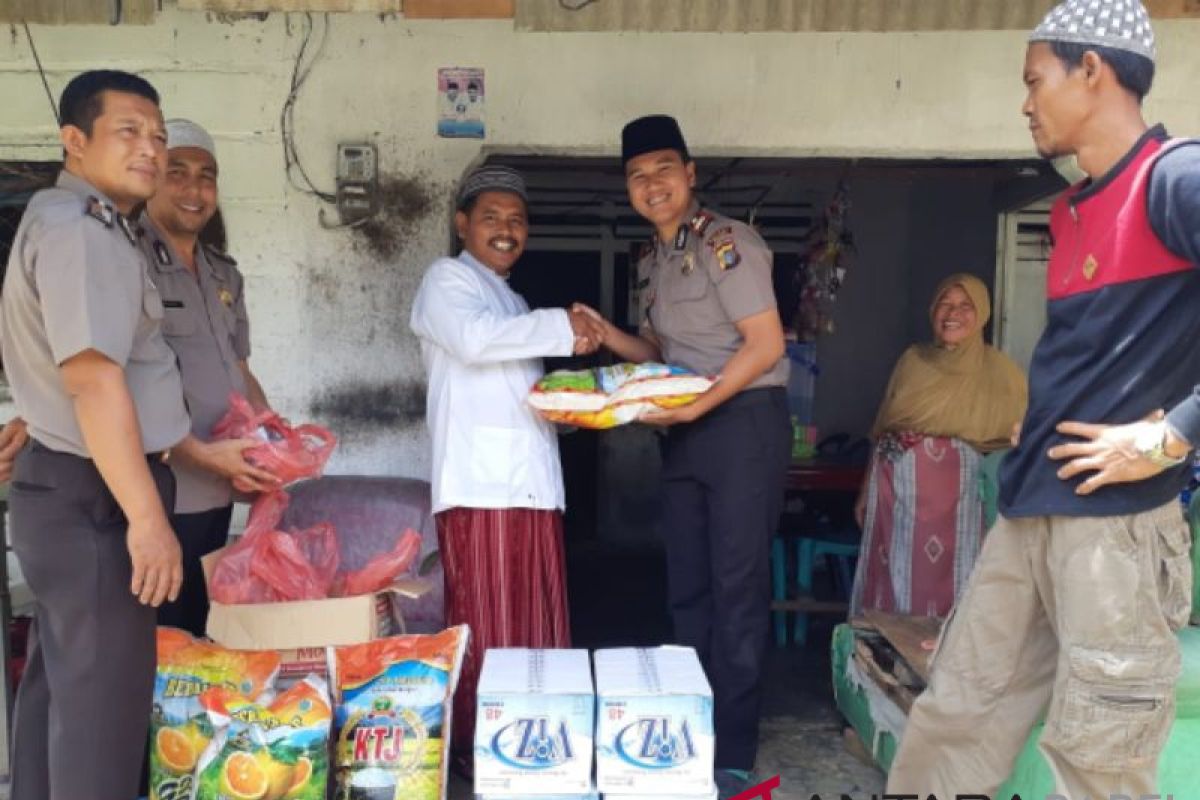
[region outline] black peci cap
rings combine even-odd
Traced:
[[[635,119],[624,126],[622,133],[622,162],[625,166],[631,159],[649,152],[669,149],[678,151],[685,162],[690,160],[687,145],[677,121],[669,115],[649,115]]]

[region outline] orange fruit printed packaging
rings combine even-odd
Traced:
[[[157,666],[150,731],[149,795],[152,800],[192,800],[196,768],[201,756],[214,736],[214,729],[201,702],[201,695],[215,686],[256,697],[269,689],[274,682],[280,666],[280,655],[273,651],[233,651],[197,638],[180,629],[159,627],[157,631]]]
[[[336,788],[334,800],[445,800],[452,702],[469,633],[467,626],[458,626],[433,635],[408,635],[381,639],[358,645],[332,648],[331,679],[334,688],[336,741],[334,751]]]
[[[328,747],[332,714],[326,682],[315,675],[311,675],[268,702],[256,702],[222,687],[215,687],[201,696],[215,734],[199,761],[194,800],[325,800],[329,768]]]

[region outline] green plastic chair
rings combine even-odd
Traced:
[[[978,476],[979,492],[984,511],[984,531],[989,530],[994,523],[998,515],[998,472],[1001,461],[1011,448],[1006,448],[988,454],[982,458]]]

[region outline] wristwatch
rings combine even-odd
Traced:
[[[1134,437],[1134,447],[1141,457],[1163,469],[1167,469],[1177,466],[1187,460],[1190,450],[1180,457],[1173,457],[1166,452],[1168,428],[1165,422],[1159,422],[1148,425]]]

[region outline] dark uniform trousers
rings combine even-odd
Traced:
[[[130,591],[132,569],[126,541],[127,520],[91,460],[50,450],[34,440],[17,456],[9,494],[13,547],[36,603],[27,666],[17,694],[12,751],[12,800],[130,800],[135,797],[146,745],[155,673],[155,609],[140,604]],[[166,508],[173,508],[174,478],[158,458],[148,457],[150,469]]]
[[[743,391],[692,424],[671,427],[664,447],[662,525],[667,551],[669,601],[677,642],[697,649],[714,691],[717,768],[752,770],[756,757],[762,678],[768,640],[770,599],[769,548],[781,511],[791,440],[785,389],[774,387]]]
[[[209,606],[206,582],[201,566],[201,558],[227,544],[233,505],[225,506],[201,512],[171,515],[171,525],[181,545],[183,570],[183,584],[178,598],[159,607],[157,617],[159,625],[181,628],[197,636],[204,636]]]

